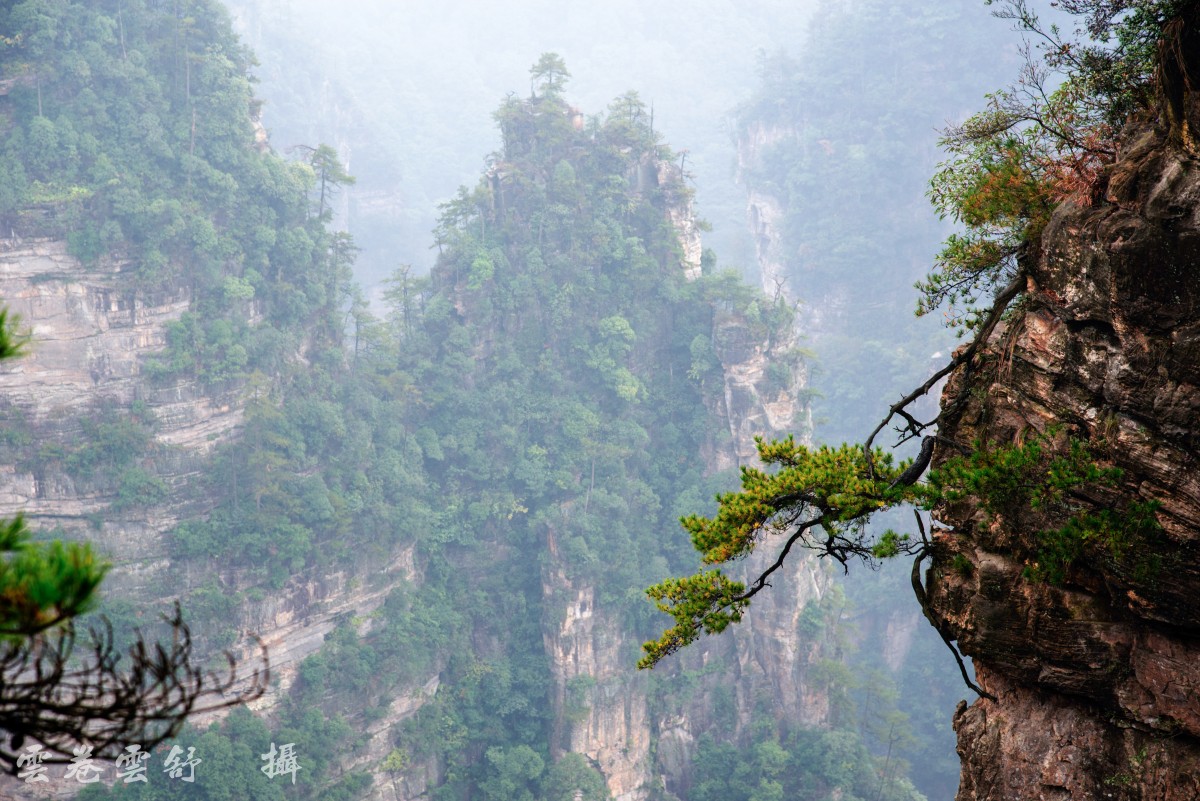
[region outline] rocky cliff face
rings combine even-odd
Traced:
[[[558,626],[546,620],[543,638],[554,684],[555,730],[552,744],[558,756],[566,752],[582,753],[603,775],[615,800],[628,801],[645,798],[653,774],[652,731],[647,679],[632,668],[637,646],[613,610],[597,606],[593,586],[572,582],[563,570],[553,532],[547,544],[549,560],[543,582],[547,615],[562,613]]]
[[[712,724],[715,686],[730,687],[736,719],[734,734],[750,724],[760,697],[772,698],[774,713],[791,724],[818,726],[828,722],[828,700],[822,684],[810,678],[809,671],[824,656],[820,641],[806,642],[801,636],[800,618],[808,604],[819,601],[828,587],[829,576],[811,557],[793,560],[771,594],[728,636],[706,640],[686,655],[679,668],[700,674],[709,664],[721,664],[720,674],[702,679],[699,686],[663,702],[650,687],[649,677],[634,670],[639,644],[613,609],[597,605],[593,586],[571,581],[561,567],[552,537],[543,584],[547,615],[543,638],[555,686],[555,731],[553,743],[557,753],[580,752],[603,773],[615,801],[638,801],[651,797],[656,785],[686,798],[694,740]],[[745,567],[747,574],[764,568],[769,556],[758,553]],[[672,676],[663,677],[664,684],[672,687]]]
[[[710,664],[722,665],[720,674],[707,676],[692,691],[673,693],[667,701],[655,696],[647,676],[634,670],[639,645],[613,609],[597,605],[593,586],[571,581],[563,570],[552,536],[543,584],[547,613],[560,612],[557,622],[548,613],[543,638],[555,686],[555,730],[552,742],[556,753],[581,752],[603,774],[615,801],[638,801],[651,797],[656,785],[686,799],[694,742],[713,722],[714,689],[719,685],[732,690],[736,734],[750,724],[760,698],[771,698],[773,713],[790,724],[813,726],[827,724],[829,708],[823,684],[813,680],[808,671],[825,655],[821,641],[804,641],[799,620],[808,604],[818,602],[829,586],[829,576],[813,558],[794,559],[775,583],[778,590],[759,604],[729,636],[705,640],[686,655],[679,668],[699,674]],[[746,567],[746,573],[764,569],[769,556],[757,553]],[[672,688],[671,675],[661,681]]]
[[[78,436],[84,419],[103,403],[126,408],[136,400],[144,403],[155,418],[156,448],[151,469],[170,486],[183,487],[201,469],[204,455],[231,436],[243,416],[235,395],[205,393],[193,380],[184,380],[150,389],[141,378],[141,357],[165,347],[166,325],[187,310],[191,301],[184,289],[151,297],[119,288],[118,273],[111,268],[88,269],[68,254],[65,242],[51,239],[0,242],[0,297],[31,340],[25,356],[5,364],[0,374],[0,395],[22,427],[35,430],[40,440],[65,443]],[[115,498],[106,488],[82,484],[61,468],[6,466],[0,477],[0,515],[10,517],[20,512],[41,528],[59,527],[82,535]],[[133,516],[117,516],[102,522],[102,545],[112,553],[117,568],[137,566],[133,571],[118,570],[111,580],[129,590],[143,589],[167,567],[161,535],[195,508],[186,492],[171,501]]]
[[[237,435],[243,419],[242,399],[236,389],[217,393],[186,377],[166,383],[149,382],[143,372],[143,361],[166,347],[168,324],[190,308],[191,299],[183,289],[151,298],[122,288],[119,267],[103,265],[90,269],[68,254],[65,241],[53,239],[0,240],[0,298],[31,338],[27,354],[0,369],[0,392],[8,425],[43,443],[71,442],[100,405],[107,404],[124,416],[132,404],[139,401],[153,421],[154,442],[139,463],[170,488],[163,502],[124,510],[112,508],[116,497],[112,486],[79,480],[53,461],[0,467],[0,519],[22,514],[38,529],[58,528],[93,542],[115,565],[104,586],[110,596],[138,600],[148,610],[168,607],[170,602],[212,578],[231,597],[252,587],[243,572],[216,564],[180,566],[172,563],[166,535],[182,521],[206,515],[212,503],[199,488],[213,448]],[[239,628],[261,633],[270,653],[273,685],[253,707],[268,714],[293,683],[299,662],[319,649],[340,620],[352,617],[368,619],[397,584],[421,581],[412,545],[396,549],[385,566],[305,572],[294,576],[279,590],[262,594],[259,603],[241,606]],[[437,675],[393,700],[388,712],[371,723],[369,746],[357,754],[362,764],[378,764],[390,748],[390,727],[414,713],[437,690]],[[375,798],[417,797],[436,776],[433,766],[417,765],[404,783],[381,777]]]
[[[790,214],[795,213],[781,197],[778,188],[761,179],[764,157],[777,147],[803,149],[807,147],[795,129],[786,124],[751,121],[741,130],[737,142],[737,164],[738,180],[746,194],[746,222],[753,240],[760,285],[769,296],[779,291],[794,296],[794,288],[803,284],[803,314],[798,321],[798,330],[812,342],[837,331],[846,322],[841,319],[850,301],[845,287],[834,284],[823,285],[802,281],[804,269],[811,256],[805,249],[789,252],[785,246],[783,230]]]
[[[787,272],[784,256],[782,252],[780,226],[785,213],[782,202],[775,194],[747,180],[748,174],[757,167],[763,155],[769,148],[794,138],[797,134],[788,127],[755,122],[748,125],[737,140],[737,167],[739,179],[747,193],[747,223],[754,242],[756,262],[760,273],[760,284],[769,292],[777,283],[782,285],[786,282]]]
[[[1043,546],[1038,533],[1062,524],[1035,514],[1002,521],[967,503],[942,510],[930,583],[934,607],[975,663],[980,685],[996,698],[960,706],[955,722],[963,764],[959,801],[1021,801],[1025,799],[1109,799],[1171,801],[1200,798],[1200,547],[1200,426],[1200,176],[1195,161],[1164,147],[1161,135],[1146,130],[1127,143],[1125,158],[1110,172],[1095,204],[1064,204],[1045,232],[1038,255],[1025,266],[1030,277],[1026,302],[998,334],[967,385],[960,374],[947,393],[968,398],[940,432],[960,444],[982,439],[1007,444],[1060,425],[1062,434],[1088,440],[1098,458],[1125,471],[1118,491],[1092,493],[1078,502],[1094,508],[1123,508],[1129,502],[1157,502],[1161,532],[1120,545],[1089,540],[1058,586],[1023,577]]]

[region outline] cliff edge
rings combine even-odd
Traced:
[[[991,338],[969,377],[960,370],[948,385],[941,435],[965,447],[975,442],[1018,443],[1049,431],[1051,440],[1085,440],[1098,461],[1123,471],[1118,486],[1074,499],[1087,508],[1126,510],[1131,502],[1155,510],[1154,532],[1120,544],[1085,538],[1056,584],[1035,578],[1047,531],[1063,524],[1036,510],[1002,520],[973,500],[940,508],[934,560],[927,579],[933,609],[975,664],[979,685],[995,698],[961,704],[954,720],[963,767],[958,801],[1021,801],[1025,799],[1101,799],[1170,801],[1200,798],[1200,572],[1200,171],[1195,160],[1167,145],[1163,134],[1146,128],[1127,137],[1123,157],[1102,180],[1091,203],[1063,203],[1024,265],[1030,280],[1025,298]],[[938,458],[944,461],[954,450],[943,446]]]

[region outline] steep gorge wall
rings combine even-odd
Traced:
[[[770,148],[795,139],[797,133],[787,126],[757,121],[749,124],[739,137],[737,143],[737,169],[740,181],[747,194],[746,209],[748,226],[754,242],[756,262],[764,291],[769,291],[778,283],[782,285],[787,281],[787,270],[781,244],[781,227],[785,212],[784,205],[774,192],[749,180],[749,174],[757,168],[764,155]]]
[[[9,240],[0,243],[0,296],[30,340],[24,355],[5,364],[0,374],[0,396],[12,412],[10,424],[48,442],[71,442],[79,437],[83,420],[105,402],[125,409],[136,400],[144,401],[155,417],[158,449],[151,468],[170,485],[181,489],[203,469],[204,455],[232,435],[243,414],[235,396],[205,394],[194,380],[181,380],[153,390],[141,378],[141,358],[166,346],[166,324],[179,318],[191,303],[186,291],[165,292],[158,298],[145,298],[120,288],[113,268],[87,269],[69,254],[63,240]],[[100,542],[119,567],[112,579],[130,589],[142,588],[167,565],[160,535],[196,509],[194,496],[179,492],[171,503],[115,518],[104,515],[114,499],[110,491],[77,480],[54,464],[32,466],[6,465],[0,477],[0,516],[9,517],[22,513],[39,528],[59,527],[85,537],[98,519],[101,530]]]
[[[1059,425],[1062,433],[1089,441],[1098,457],[1124,471],[1119,492],[1095,492],[1077,501],[1095,508],[1123,508],[1128,501],[1157,502],[1161,533],[1118,546],[1088,541],[1058,586],[1023,576],[1045,546],[1039,533],[1063,524],[1035,513],[1004,521],[987,515],[976,503],[963,503],[941,510],[936,555],[928,577],[934,607],[975,665],[980,685],[996,698],[961,705],[955,719],[963,765],[959,801],[1114,799],[1122,801],[1181,801],[1200,797],[1200,516],[1200,175],[1196,160],[1165,147],[1161,134],[1146,129],[1125,144],[1125,157],[1110,171],[1096,203],[1063,205],[1046,229],[1037,258],[1024,265],[1030,278],[1025,302],[991,341],[969,384],[957,375],[945,397],[967,399],[940,432],[952,441],[1014,443]]]
[[[35,465],[7,464],[0,468],[0,519],[23,514],[36,529],[58,529],[92,542],[115,566],[105,583],[105,597],[135,600],[148,614],[211,579],[231,597],[254,586],[242,571],[217,564],[178,565],[169,556],[169,532],[182,521],[205,516],[215,503],[206,493],[203,480],[213,449],[237,436],[244,416],[243,398],[237,388],[214,392],[192,377],[154,383],[144,374],[144,360],[164,350],[168,324],[190,309],[191,299],[183,288],[149,299],[122,286],[119,264],[83,265],[68,253],[66,243],[55,239],[0,240],[0,298],[30,338],[26,353],[0,369],[0,393],[8,427],[40,444],[76,443],[86,420],[105,404],[123,416],[136,401],[153,417],[154,442],[138,464],[168,486],[163,502],[126,509],[113,508],[116,497],[111,482],[78,480],[56,460],[35,460]],[[274,684],[254,708],[268,712],[293,683],[299,661],[317,651],[340,619],[373,613],[397,584],[420,581],[412,545],[396,549],[385,566],[371,565],[370,575],[350,568],[297,573],[280,589],[262,593],[259,602],[240,606],[237,628],[260,633],[269,650]],[[403,699],[375,724],[383,730],[411,713]]]

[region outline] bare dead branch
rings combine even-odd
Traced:
[[[905,412],[907,406],[924,396],[942,379],[962,365],[969,366],[982,343],[986,341],[1014,298],[1021,292],[1025,285],[1024,271],[1019,271],[1012,281],[997,294],[988,316],[969,344],[955,355],[948,364],[933,374],[922,384],[889,408],[888,413],[865,440],[864,451],[870,477],[875,478],[871,453],[874,439],[895,416],[907,417],[906,426],[901,430],[908,432],[913,436],[919,436],[925,429],[937,424],[942,414],[927,423],[919,423]]]
[[[227,668],[223,676],[199,666],[194,653],[192,636],[177,603],[172,614],[163,616],[170,633],[170,644],[150,643],[140,633],[124,655],[117,650],[111,624],[106,620],[88,630],[86,654],[76,655],[77,634],[73,622],[56,632],[0,643],[0,729],[10,734],[7,747],[0,746],[0,760],[15,772],[18,753],[27,742],[40,743],[47,752],[46,763],[68,762],[77,746],[90,745],[96,758],[115,758],[126,745],[137,744],[148,750],[179,732],[188,716],[242,704],[261,696],[267,686],[270,665],[264,644],[256,638],[261,664],[243,676],[232,653],[224,652]]]
[[[971,680],[962,657],[944,624],[933,612],[920,576],[920,567],[923,561],[930,553],[930,547],[923,547],[917,554],[914,560],[911,572],[911,583],[916,597],[924,615],[928,621],[937,631],[943,641],[954,657],[964,683],[973,691],[979,695],[992,701],[997,701],[996,697],[981,688]],[[922,539],[927,541],[923,527],[918,514],[918,523],[921,527]]]

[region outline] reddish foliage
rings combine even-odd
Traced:
[[[1042,165],[1051,199],[1056,203],[1070,199],[1092,205],[1098,198],[1097,186],[1104,169],[1115,161],[1116,148],[1112,130],[1106,125],[1088,132],[1080,147],[1055,159],[1045,159]]]

